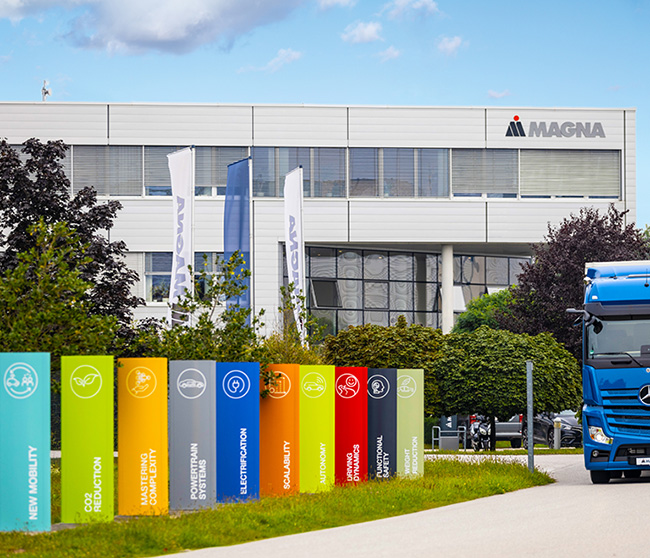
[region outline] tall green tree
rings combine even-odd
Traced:
[[[495,315],[498,312],[506,312],[512,297],[511,289],[504,289],[491,294],[486,294],[476,299],[470,301],[467,305],[466,311],[459,315],[452,331],[454,333],[465,333],[473,331],[484,325],[494,329],[499,329],[499,323]]]
[[[594,208],[582,208],[578,214],[565,219],[556,227],[549,227],[543,242],[533,245],[533,261],[523,266],[518,285],[512,289],[512,299],[505,309],[496,312],[495,317],[500,327],[514,332],[534,334],[546,331],[551,333],[577,358],[581,358],[581,329],[572,326],[574,318],[566,314],[565,309],[581,307],[583,303],[585,262],[650,259],[650,245],[643,232],[632,224],[625,224],[626,211],[621,212],[612,204],[604,215]]]
[[[76,248],[72,247],[67,254],[69,268],[78,270],[80,278],[88,283],[89,287],[83,295],[87,311],[92,315],[115,316],[122,328],[128,328],[132,318],[132,309],[144,302],[130,292],[138,278],[137,273],[127,267],[124,261],[127,246],[121,241],[109,241],[109,233],[121,205],[116,199],[103,203],[97,202],[97,192],[92,188],[84,188],[73,195],[62,164],[68,147],[61,141],[50,141],[43,143],[33,138],[24,143],[20,154],[4,140],[0,140],[0,271],[12,270],[19,265],[19,254],[28,252],[35,247],[36,238],[30,232],[30,227],[42,220],[47,226],[65,222],[76,240]]]

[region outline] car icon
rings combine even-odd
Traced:
[[[304,387],[303,385],[304,390],[309,391],[323,391],[324,387],[321,385],[315,382],[305,382]]]
[[[183,389],[192,388],[201,389],[204,387],[204,383],[195,379],[189,379],[183,380],[179,385],[179,387]]]

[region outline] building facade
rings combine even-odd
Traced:
[[[189,145],[195,146],[195,199],[194,208],[195,268],[206,265],[214,272],[216,256],[223,251],[223,215],[227,164],[251,156],[252,301],[256,312],[263,308],[268,331],[277,325],[281,286],[285,280],[282,192],[285,174],[300,164],[303,168],[308,306],[331,332],[362,323],[391,324],[402,314],[410,321],[448,330],[469,300],[515,283],[520,266],[530,255],[530,243],[539,242],[551,226],[588,205],[604,211],[612,203],[635,221],[635,109],[380,107],[364,106],[0,103],[0,135],[16,146],[32,136],[42,140],[61,139],[71,146],[64,164],[73,192],[93,185],[101,197],[120,199],[123,207],[109,237],[126,241],[129,249],[128,263],[142,278],[134,289],[148,304],[136,311],[136,317],[166,315],[173,237],[171,189],[166,154]]]

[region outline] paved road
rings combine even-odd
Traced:
[[[612,481],[607,485],[592,485],[584,468],[581,455],[556,455],[552,456],[536,456],[534,463],[559,481],[554,484],[481,499],[418,513],[371,522],[238,545],[187,552],[172,556],[198,558],[288,558],[300,557],[319,558],[421,557],[428,556],[494,558],[558,556],[564,558],[569,557],[650,556],[646,535],[650,534],[650,475],[637,480]]]

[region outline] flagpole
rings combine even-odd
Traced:
[[[249,243],[250,255],[249,253],[250,277],[249,285],[250,291],[250,298],[251,320],[255,313],[255,294],[254,282],[255,284],[254,267],[255,240],[254,233],[254,215],[253,192],[253,176],[251,170],[252,158],[250,155],[248,159],[249,171],[249,239]]]

